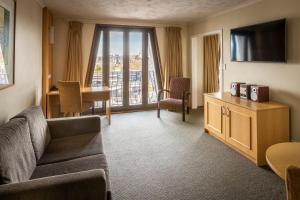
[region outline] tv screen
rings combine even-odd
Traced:
[[[237,28],[231,30],[231,61],[240,61],[244,62],[248,61],[271,62],[286,62],[286,19],[281,20],[249,26]]]

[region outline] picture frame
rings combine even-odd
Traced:
[[[16,11],[16,0],[0,0],[0,90],[13,86],[15,83],[15,31]]]

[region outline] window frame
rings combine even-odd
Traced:
[[[101,31],[103,34],[103,67],[102,75],[103,81],[103,85],[109,86],[109,72],[110,74],[109,59],[109,39],[110,41],[109,35],[110,31],[119,31],[123,32],[123,106],[117,107],[112,107],[113,112],[114,111],[139,110],[152,109],[157,107],[157,103],[148,103],[148,49],[149,41],[151,42],[152,52],[157,83],[158,91],[162,89],[162,70],[160,56],[157,39],[155,27],[141,26],[113,25],[107,24],[96,24],[94,34],[89,60],[85,83],[85,87],[90,87],[93,79],[99,44],[101,36]],[[129,105],[129,61],[129,32],[141,32],[142,34],[142,91],[142,104],[138,105]]]

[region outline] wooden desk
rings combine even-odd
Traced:
[[[278,175],[283,179],[285,179],[286,168],[290,165],[297,166],[295,167],[300,167],[300,143],[298,142],[288,142],[286,143],[282,143],[276,144],[268,148],[266,152],[266,158],[267,162],[274,172]]]
[[[82,101],[86,101],[90,102],[101,101],[105,102],[106,111],[106,115],[110,125],[111,121],[111,114],[110,95],[110,91],[111,91],[109,87],[103,86],[105,87],[95,88],[89,87],[83,88],[81,89],[82,97]],[[47,118],[51,118],[52,117],[53,109],[54,106],[59,105],[59,91],[51,91],[47,93]]]

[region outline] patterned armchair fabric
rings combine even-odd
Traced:
[[[185,92],[189,92],[190,90],[190,79],[188,78],[172,78],[170,82],[170,98],[175,99],[181,99],[184,97],[182,96]]]
[[[170,82],[170,89],[168,90],[163,90],[159,91],[158,100],[158,117],[160,117],[160,109],[167,109],[173,111],[181,111],[183,114],[183,121],[185,121],[185,114],[186,110],[188,115],[189,113],[189,109],[188,104],[189,106],[190,84],[190,79],[188,78],[184,78],[179,77],[175,78],[172,78]],[[165,92],[169,93],[169,97],[165,99],[161,99],[162,97],[163,92]]]

